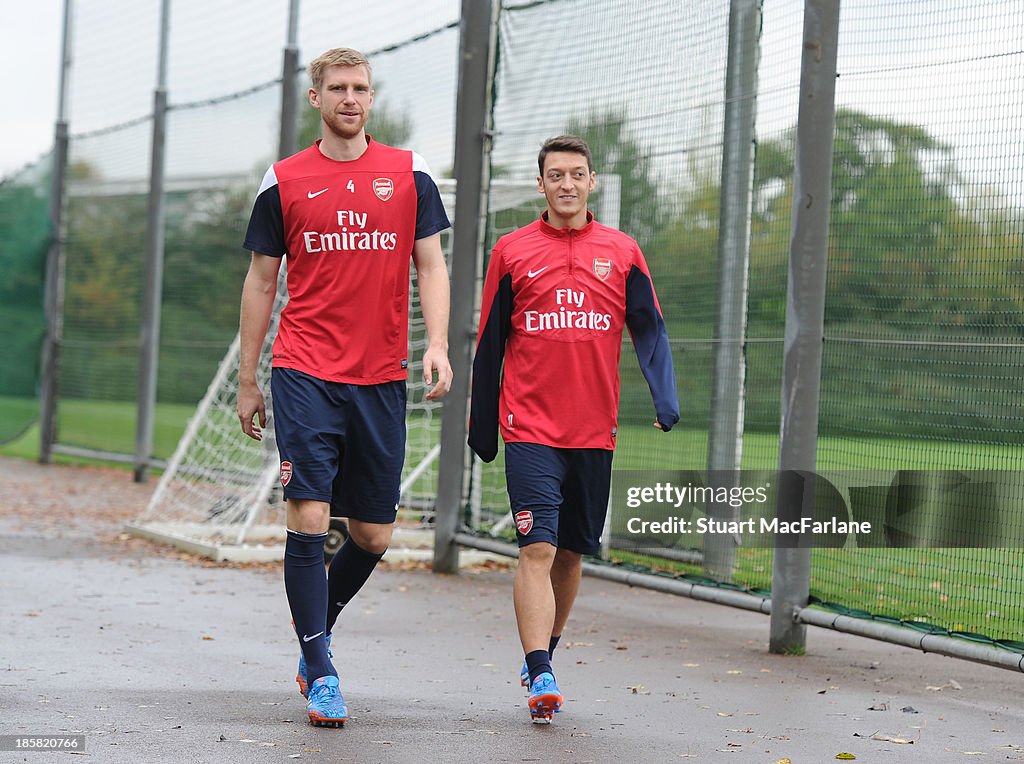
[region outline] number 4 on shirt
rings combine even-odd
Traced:
[[[352,193],[355,193],[355,189],[354,182],[350,179],[346,185],[346,189]]]

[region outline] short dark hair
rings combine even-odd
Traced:
[[[554,137],[545,141],[538,155],[538,164],[540,176],[544,174],[544,165],[547,154],[554,152],[563,152],[576,153],[585,157],[587,161],[588,171],[593,172],[593,165],[591,152],[586,142],[578,136],[566,134]]]

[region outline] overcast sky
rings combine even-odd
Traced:
[[[0,72],[4,73],[0,87],[0,131],[0,177],[36,159],[52,146],[58,97],[56,84],[58,80],[62,0],[0,0]]]
[[[1024,180],[1024,58],[1024,12],[1019,1],[1002,5],[995,0],[953,4],[942,0],[861,0],[844,4],[838,97],[840,103],[923,126],[936,136],[957,145],[958,162],[1019,192]],[[266,13],[239,15],[234,0],[206,0],[172,5],[172,53],[189,51],[171,59],[171,102],[206,98],[278,77],[287,0],[264,0]],[[63,0],[0,0],[0,72],[0,177],[40,157],[51,147],[58,96],[60,30]],[[74,133],[145,115],[151,107],[157,1],[112,5],[96,0],[78,0],[84,12],[79,31],[92,43],[76,52],[78,86],[72,83],[71,128]],[[301,0],[300,56],[306,58],[333,44],[356,44],[368,51],[456,19],[460,0],[389,0],[389,14],[369,13],[359,0]],[[433,99],[434,115],[405,95],[406,86],[417,91],[455,77],[450,56],[419,47],[409,59],[380,57],[384,91],[399,109],[408,106],[415,116],[413,145],[441,172],[450,159],[452,99]],[[763,49],[758,129],[766,134],[792,124],[796,115],[770,87],[783,75],[795,89],[799,57],[773,55],[773,50],[799,51],[800,2],[767,0]],[[267,102],[250,105],[260,125],[236,107],[243,129],[273,133],[274,102],[268,93]],[[145,169],[149,130],[142,125],[135,133],[116,136],[122,147],[134,146],[130,175]],[[197,140],[170,148],[210,163],[230,153],[232,141],[214,147]],[[225,40],[208,36],[229,27],[249,51],[266,51],[258,56],[242,55]],[[905,24],[888,24],[897,10]],[[105,74],[115,67],[116,87]],[[920,68],[921,61],[941,64]]]

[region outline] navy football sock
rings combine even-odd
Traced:
[[[310,686],[314,680],[327,675],[338,676],[328,657],[326,642],[326,626],[327,581],[324,567],[323,548],[327,534],[306,534],[288,529],[284,562],[284,580],[286,592],[296,631],[307,667],[307,678]]]
[[[545,672],[553,674],[549,653],[545,650],[536,650],[527,653],[525,657],[529,673],[531,686],[538,675]]]
[[[549,658],[553,657],[553,653],[560,639],[561,634],[556,636],[552,636],[550,637],[548,653],[549,653]]]
[[[349,537],[332,560],[328,572],[328,599],[326,623],[328,632],[332,630],[342,610],[362,587],[383,555],[372,554],[361,548]]]

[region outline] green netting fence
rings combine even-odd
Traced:
[[[52,230],[50,222],[50,160],[48,156],[0,182],[0,322],[5,338],[4,361],[0,366],[0,444],[7,443],[25,435],[37,417],[42,340],[45,334],[44,291],[46,257],[52,242]]]

